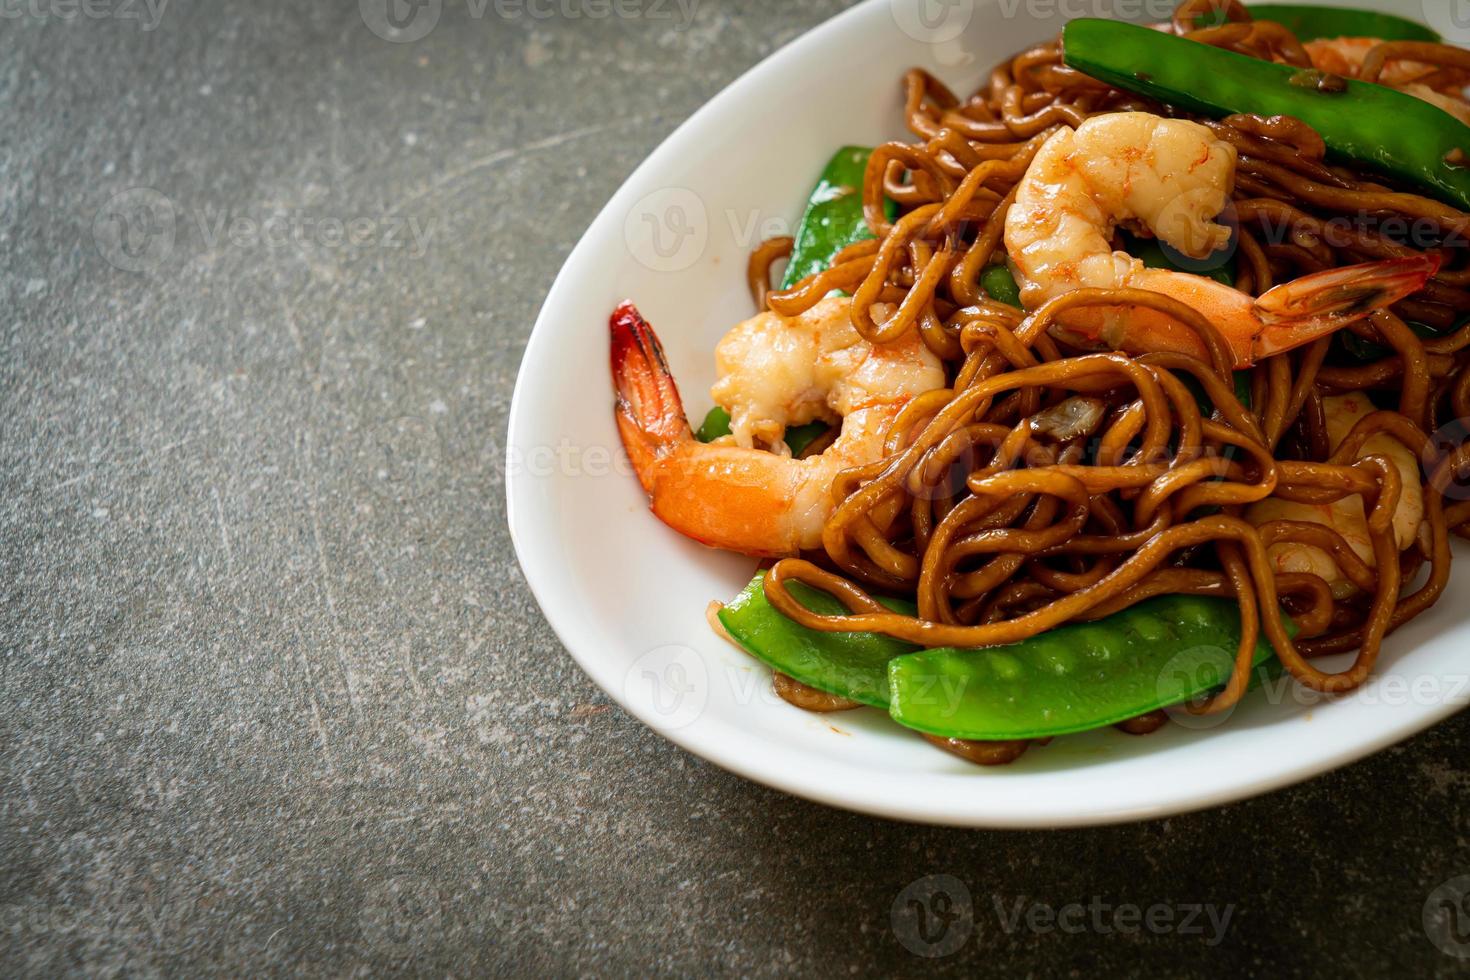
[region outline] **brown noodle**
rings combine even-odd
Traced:
[[[815,630],[871,630],[926,645],[983,646],[1017,641],[1070,621],[1098,618],[1155,595],[1174,593],[1235,597],[1243,634],[1230,682],[1193,712],[1223,711],[1243,696],[1258,635],[1264,631],[1289,674],[1309,689],[1342,693],[1365,681],[1386,635],[1432,605],[1447,585],[1450,531],[1470,537],[1470,502],[1444,503],[1468,465],[1463,431],[1447,440],[1444,421],[1470,416],[1470,215],[1331,162],[1319,134],[1294,119],[1239,116],[1204,123],[1239,151],[1233,206],[1239,225],[1236,287],[1252,295],[1317,270],[1435,250],[1444,267],[1422,292],[1350,328],[1361,344],[1384,352],[1368,362],[1347,360],[1333,337],[1264,360],[1249,372],[1250,408],[1235,397],[1225,342],[1204,316],[1165,295],[1134,290],[1077,290],[1028,313],[988,297],[978,284],[985,268],[1002,260],[1002,225],[1023,173],[1049,135],[1099,113],[1139,108],[1174,117],[1183,114],[1108,87],[1065,66],[1055,41],[1025,50],[994,69],[978,91],[963,100],[923,69],[903,77],[909,142],[886,142],[872,153],[861,193],[873,238],[845,248],[824,270],[785,290],[769,290],[771,265],[790,251],[790,239],[766,241],[750,259],[750,282],[758,305],[788,316],[803,312],[834,288],[853,293],[852,322],[865,339],[881,343],[915,329],[947,366],[949,387],[911,400],[889,434],[886,459],[840,474],[821,552],[777,561],[766,578],[766,596],[784,614]],[[1212,357],[1079,352],[1052,338],[1046,329],[1064,309],[1141,304],[1168,313],[1198,334]],[[1253,22],[1240,3],[1188,0],[1175,12],[1175,32],[1258,57],[1307,66],[1304,47],[1280,25]],[[1240,517],[1245,505],[1266,497],[1325,504],[1353,494],[1363,499],[1375,560],[1364,562],[1335,529],[1286,519],[1254,527]],[[1401,555],[1390,523],[1403,489],[1399,470],[1383,455],[1357,456],[1366,441],[1381,434],[1424,461],[1425,533]],[[1314,574],[1276,574],[1265,549],[1281,541],[1326,549],[1361,595],[1341,598]],[[1358,388],[1380,391],[1385,399],[1329,453],[1321,399]],[[1451,72],[1467,66],[1465,52],[1440,45],[1392,43],[1371,51],[1361,73],[1375,79],[1389,60],[1412,59]],[[808,611],[786,588],[796,580],[840,598],[849,614],[829,616]],[[917,616],[898,615],[875,601],[873,593],[906,595],[917,601]],[[1024,752],[1025,742],[987,748],[976,761],[1006,762]],[[1323,672],[1311,658],[1357,650],[1346,670]],[[1195,30],[1195,17],[1213,5],[1227,14],[1221,27]],[[1216,409],[1204,417],[1184,378],[1192,378]],[[1295,641],[1283,629],[1277,605],[1284,605],[1301,628]],[[1081,432],[1056,422],[1075,413],[1090,423]],[[1428,324],[1437,335],[1422,338],[1407,321]],[[1161,719],[1149,717],[1127,730],[1150,731]],[[898,202],[898,217],[886,218],[883,197]]]

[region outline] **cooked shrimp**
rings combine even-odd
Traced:
[[[851,323],[849,298],[833,296],[822,300],[802,314],[788,318],[766,311],[735,326],[719,341],[715,352],[718,380],[710,389],[714,402],[729,412],[735,444],[748,449],[760,443],[785,453],[784,429],[817,420],[834,424],[863,406],[906,399],[943,385],[942,368],[915,333],[888,345],[875,346],[863,340]]]
[[[1350,78],[1357,77],[1364,61],[1371,50],[1384,42],[1377,37],[1343,37],[1307,40],[1303,45],[1314,67],[1324,71]],[[1414,82],[1436,71],[1432,65],[1404,60],[1394,60],[1386,64],[1380,78],[1382,84],[1397,87]]]
[[[1422,81],[1438,71],[1437,66],[1401,59],[1386,62],[1378,79],[1379,83],[1392,87],[1439,107],[1463,122],[1470,124],[1470,106],[1456,88],[1448,86],[1439,91]],[[1384,42],[1377,38],[1353,37],[1310,40],[1303,45],[1315,68],[1347,77],[1359,77],[1368,52]]]
[[[1411,83],[1398,87],[1404,92],[1438,107],[1465,124],[1470,125],[1470,103],[1461,98],[1439,92],[1426,85],[1418,83]]]
[[[1337,532],[1358,556],[1371,568],[1375,560],[1361,496],[1354,495],[1326,504],[1310,504],[1270,497],[1252,504],[1245,512],[1246,519],[1257,526],[1280,519],[1324,525]],[[1407,548],[1418,536],[1424,515],[1424,503],[1418,459],[1406,446],[1382,432],[1367,439],[1356,456],[1379,455],[1391,460],[1402,476],[1402,490],[1392,523],[1399,550]],[[1267,552],[1276,573],[1309,573],[1324,579],[1339,597],[1354,591],[1328,551],[1309,545],[1293,542],[1271,544]],[[1336,451],[1356,423],[1375,409],[1365,393],[1356,392],[1322,399],[1330,449]]]
[[[1238,367],[1246,367],[1267,356],[1296,347],[1418,291],[1439,266],[1439,258],[1420,256],[1332,269],[1277,286],[1257,299],[1205,276],[1154,268],[1109,245],[1116,226],[1122,222],[1154,235],[1184,254],[1201,259],[1229,243],[1231,231],[1214,220],[1224,209],[1234,185],[1236,149],[1197,123],[1137,111],[1093,116],[1075,130],[1064,127],[1047,140],[1022,179],[1005,224],[1005,246],[1026,307],[1032,309],[1057,296],[1079,288],[1138,288],[1169,295],[1207,316],[1226,339]],[[1141,352],[1169,349],[1207,358],[1207,350],[1194,331],[1153,309],[1099,307],[1065,311],[1055,332],[1067,342]]]
[[[897,342],[879,347],[864,341],[851,324],[848,299],[832,297],[794,318],[765,312],[734,327],[716,348],[719,378],[711,393],[732,417],[732,435],[705,445],[694,438],[656,335],[630,302],[623,302],[611,317],[611,366],[617,393],[616,417],[623,444],[656,515],[675,530],[710,546],[761,556],[787,555],[819,546],[823,527],[834,507],[830,488],[839,471],[881,459],[886,432],[902,407],[916,395],[945,386],[942,365],[913,332]],[[785,427],[816,419],[841,423],[840,435],[822,454],[793,459],[782,441]],[[776,452],[755,447],[757,441],[777,448]]]

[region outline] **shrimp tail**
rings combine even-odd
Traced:
[[[623,445],[655,516],[677,531],[705,545],[766,557],[794,552],[797,546],[784,529],[783,517],[789,508],[782,479],[783,469],[795,461],[762,451],[709,445],[696,442],[657,335],[630,300],[622,302],[610,316],[610,362],[616,394],[615,417]]]
[[[611,371],[616,390],[615,417],[625,450],[645,491],[651,493],[654,463],[694,437],[683,408],[677,387],[667,364],[661,344],[652,328],[630,300],[625,300],[614,311],[609,321]]]
[[[1252,311],[1262,327],[1254,342],[1255,360],[1293,348],[1387,307],[1422,289],[1443,263],[1437,254],[1424,254],[1325,270],[1276,286],[1255,300]]]

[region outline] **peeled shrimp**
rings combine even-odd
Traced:
[[[1379,83],[1392,87],[1439,107],[1466,124],[1470,124],[1470,104],[1462,97],[1430,87],[1421,81],[1438,71],[1437,66],[1395,58],[1386,62],[1378,79]],[[1303,45],[1314,67],[1350,78],[1359,76],[1364,61],[1371,50],[1384,42],[1377,38],[1353,37],[1310,40]]]
[[[621,304],[611,317],[611,366],[617,393],[616,418],[622,441],[656,516],[676,530],[707,545],[759,556],[787,555],[819,546],[824,524],[834,508],[830,487],[840,471],[882,459],[885,434],[904,405],[919,394],[945,386],[944,369],[915,333],[882,347],[863,340],[851,324],[849,299],[832,296],[794,318],[765,312],[734,327],[717,346],[718,381],[711,390],[716,401],[731,414],[732,435],[705,445],[694,438],[655,333],[629,301]],[[785,427],[817,419],[841,423],[840,435],[822,454],[793,459],[783,441]]]
[[[1314,67],[1324,71],[1350,78],[1357,77],[1364,61],[1371,50],[1384,42],[1379,37],[1344,37],[1320,38],[1304,42],[1303,46]],[[1379,79],[1380,83],[1394,87],[1414,82],[1434,72],[1436,67],[1427,64],[1399,59],[1387,62]]]
[[[1269,497],[1248,506],[1244,517],[1255,526],[1280,520],[1318,524],[1334,529],[1370,568],[1376,561],[1361,497],[1352,495],[1327,504],[1311,504]],[[1377,454],[1386,458],[1401,472],[1402,489],[1392,522],[1398,549],[1403,550],[1415,541],[1424,520],[1424,503],[1420,470],[1416,456],[1403,444],[1381,432],[1366,439],[1356,458]],[[1276,573],[1310,573],[1323,579],[1339,597],[1354,591],[1330,554],[1321,548],[1296,542],[1278,542],[1266,550]],[[1375,409],[1365,393],[1356,392],[1322,399],[1330,450],[1335,452],[1358,421]]]
[[[1076,129],[1062,128],[1047,140],[1023,176],[1005,223],[1005,248],[1028,310],[1068,292],[1084,288],[1137,288],[1169,295],[1206,316],[1222,334],[1238,367],[1248,367],[1261,358],[1304,344],[1419,290],[1440,265],[1436,257],[1415,256],[1329,270],[1282,284],[1256,298],[1209,278],[1178,271],[1146,268],[1140,260],[1110,247],[1116,225],[1125,224],[1155,236],[1186,255],[1200,260],[1229,243],[1231,231],[1214,220],[1225,208],[1234,184],[1236,150],[1200,124],[1139,112],[1123,112],[1093,116]],[[1196,333],[1168,315],[1147,307],[1084,307],[1063,312],[1053,333],[1078,346],[1102,346],[1138,353],[1167,349],[1206,358],[1209,352]]]

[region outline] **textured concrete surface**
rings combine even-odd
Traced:
[[[409,44],[379,39],[352,1],[87,5],[26,0],[0,18],[0,286],[5,306],[0,337],[0,974],[428,974],[899,974],[954,970],[1011,975],[1449,974],[1470,964],[1422,926],[1433,888],[1470,870],[1464,716],[1343,772],[1241,806],[1144,825],[1066,833],[977,833],[910,827],[836,812],[748,784],[684,754],[614,709],[560,649],[519,575],[504,523],[501,448],[512,383],[536,308],[560,263],[604,200],[659,139],[731,78],[841,5],[698,1],[687,23],[674,3],[640,17],[534,16],[451,1],[430,35]]]

